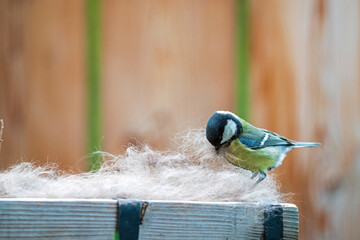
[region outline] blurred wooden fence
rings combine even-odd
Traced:
[[[360,229],[356,224],[360,219],[360,73],[360,1],[266,1],[254,0],[251,5],[251,30],[252,48],[251,52],[252,116],[254,124],[276,131],[281,134],[303,141],[318,141],[322,143],[320,148],[295,150],[290,153],[282,166],[276,170],[284,192],[293,192],[294,203],[298,205],[300,214],[300,239],[359,239]]]
[[[356,239],[360,232],[356,225],[360,215],[360,112],[359,104],[360,8],[358,1],[292,1],[276,0],[266,1],[254,0],[250,2],[251,32],[250,76],[251,118],[254,124],[297,140],[322,142],[322,147],[315,149],[294,150],[276,171],[284,192],[293,192],[292,201],[300,207],[300,239]],[[102,144],[106,151],[119,152],[122,146],[136,139],[158,148],[170,147],[170,137],[187,126],[204,126],[209,115],[217,109],[235,109],[235,1],[155,1],[151,2],[107,0],[101,4],[102,56]],[[72,168],[83,170],[86,147],[85,16],[86,1],[24,1],[0,0],[0,118],[4,118],[6,126],[4,131],[0,165],[3,169],[21,159],[57,162],[65,169]]]
[[[85,81],[84,62],[85,58],[84,39],[84,1],[71,2],[67,1],[38,1],[0,0],[0,7],[0,112],[0,118],[4,118],[5,126],[3,137],[4,141],[0,159],[0,167],[4,168],[22,159],[27,160],[37,160],[41,162],[58,162],[63,168],[81,168],[84,164],[81,158],[85,155],[85,90]]]
[[[170,139],[176,132],[189,126],[201,126],[215,109],[232,109],[234,104],[233,87],[234,72],[233,33],[234,25],[233,2],[212,1],[208,2],[194,1],[152,2],[128,1],[103,1],[101,6],[102,28],[102,84],[101,88],[102,104],[103,138],[99,140],[106,151],[118,152],[130,142],[137,140],[159,148],[170,147]],[[0,72],[0,115],[5,121],[4,142],[0,160],[0,167],[5,168],[22,158],[44,162],[58,162],[62,168],[85,169],[86,143],[86,85],[85,76],[86,48],[85,1],[48,1],[44,0],[30,1],[22,1],[0,0],[1,59]]]

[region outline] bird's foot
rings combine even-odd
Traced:
[[[252,185],[251,190],[252,190],[262,181],[266,178],[266,173],[264,172],[258,172],[254,177],[257,175],[259,175],[259,177],[257,181]]]

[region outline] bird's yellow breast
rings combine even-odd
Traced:
[[[280,156],[279,152],[272,148],[250,149],[246,147],[237,139],[232,141],[229,147],[226,148],[225,152],[225,156],[229,162],[235,165],[254,172],[260,172],[258,171],[266,172],[270,168],[274,167]]]

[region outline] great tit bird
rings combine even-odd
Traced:
[[[281,165],[284,158],[287,152],[294,148],[301,147],[312,147],[319,146],[319,143],[311,142],[297,142],[289,139],[267,130],[258,128],[254,126],[232,113],[225,111],[217,111],[209,118],[206,128],[206,136],[209,142],[214,146],[217,153],[221,150],[224,150],[224,156],[228,161],[236,166],[252,171],[252,179],[258,175],[260,175],[254,186],[255,186],[266,178],[266,172],[271,170]]]

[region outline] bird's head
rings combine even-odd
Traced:
[[[232,140],[233,140],[239,137],[243,130],[242,124],[240,122],[237,116],[230,112],[224,111],[217,111],[212,115],[208,121],[206,128],[206,136],[208,140],[215,148],[217,153],[222,146],[230,144]]]

